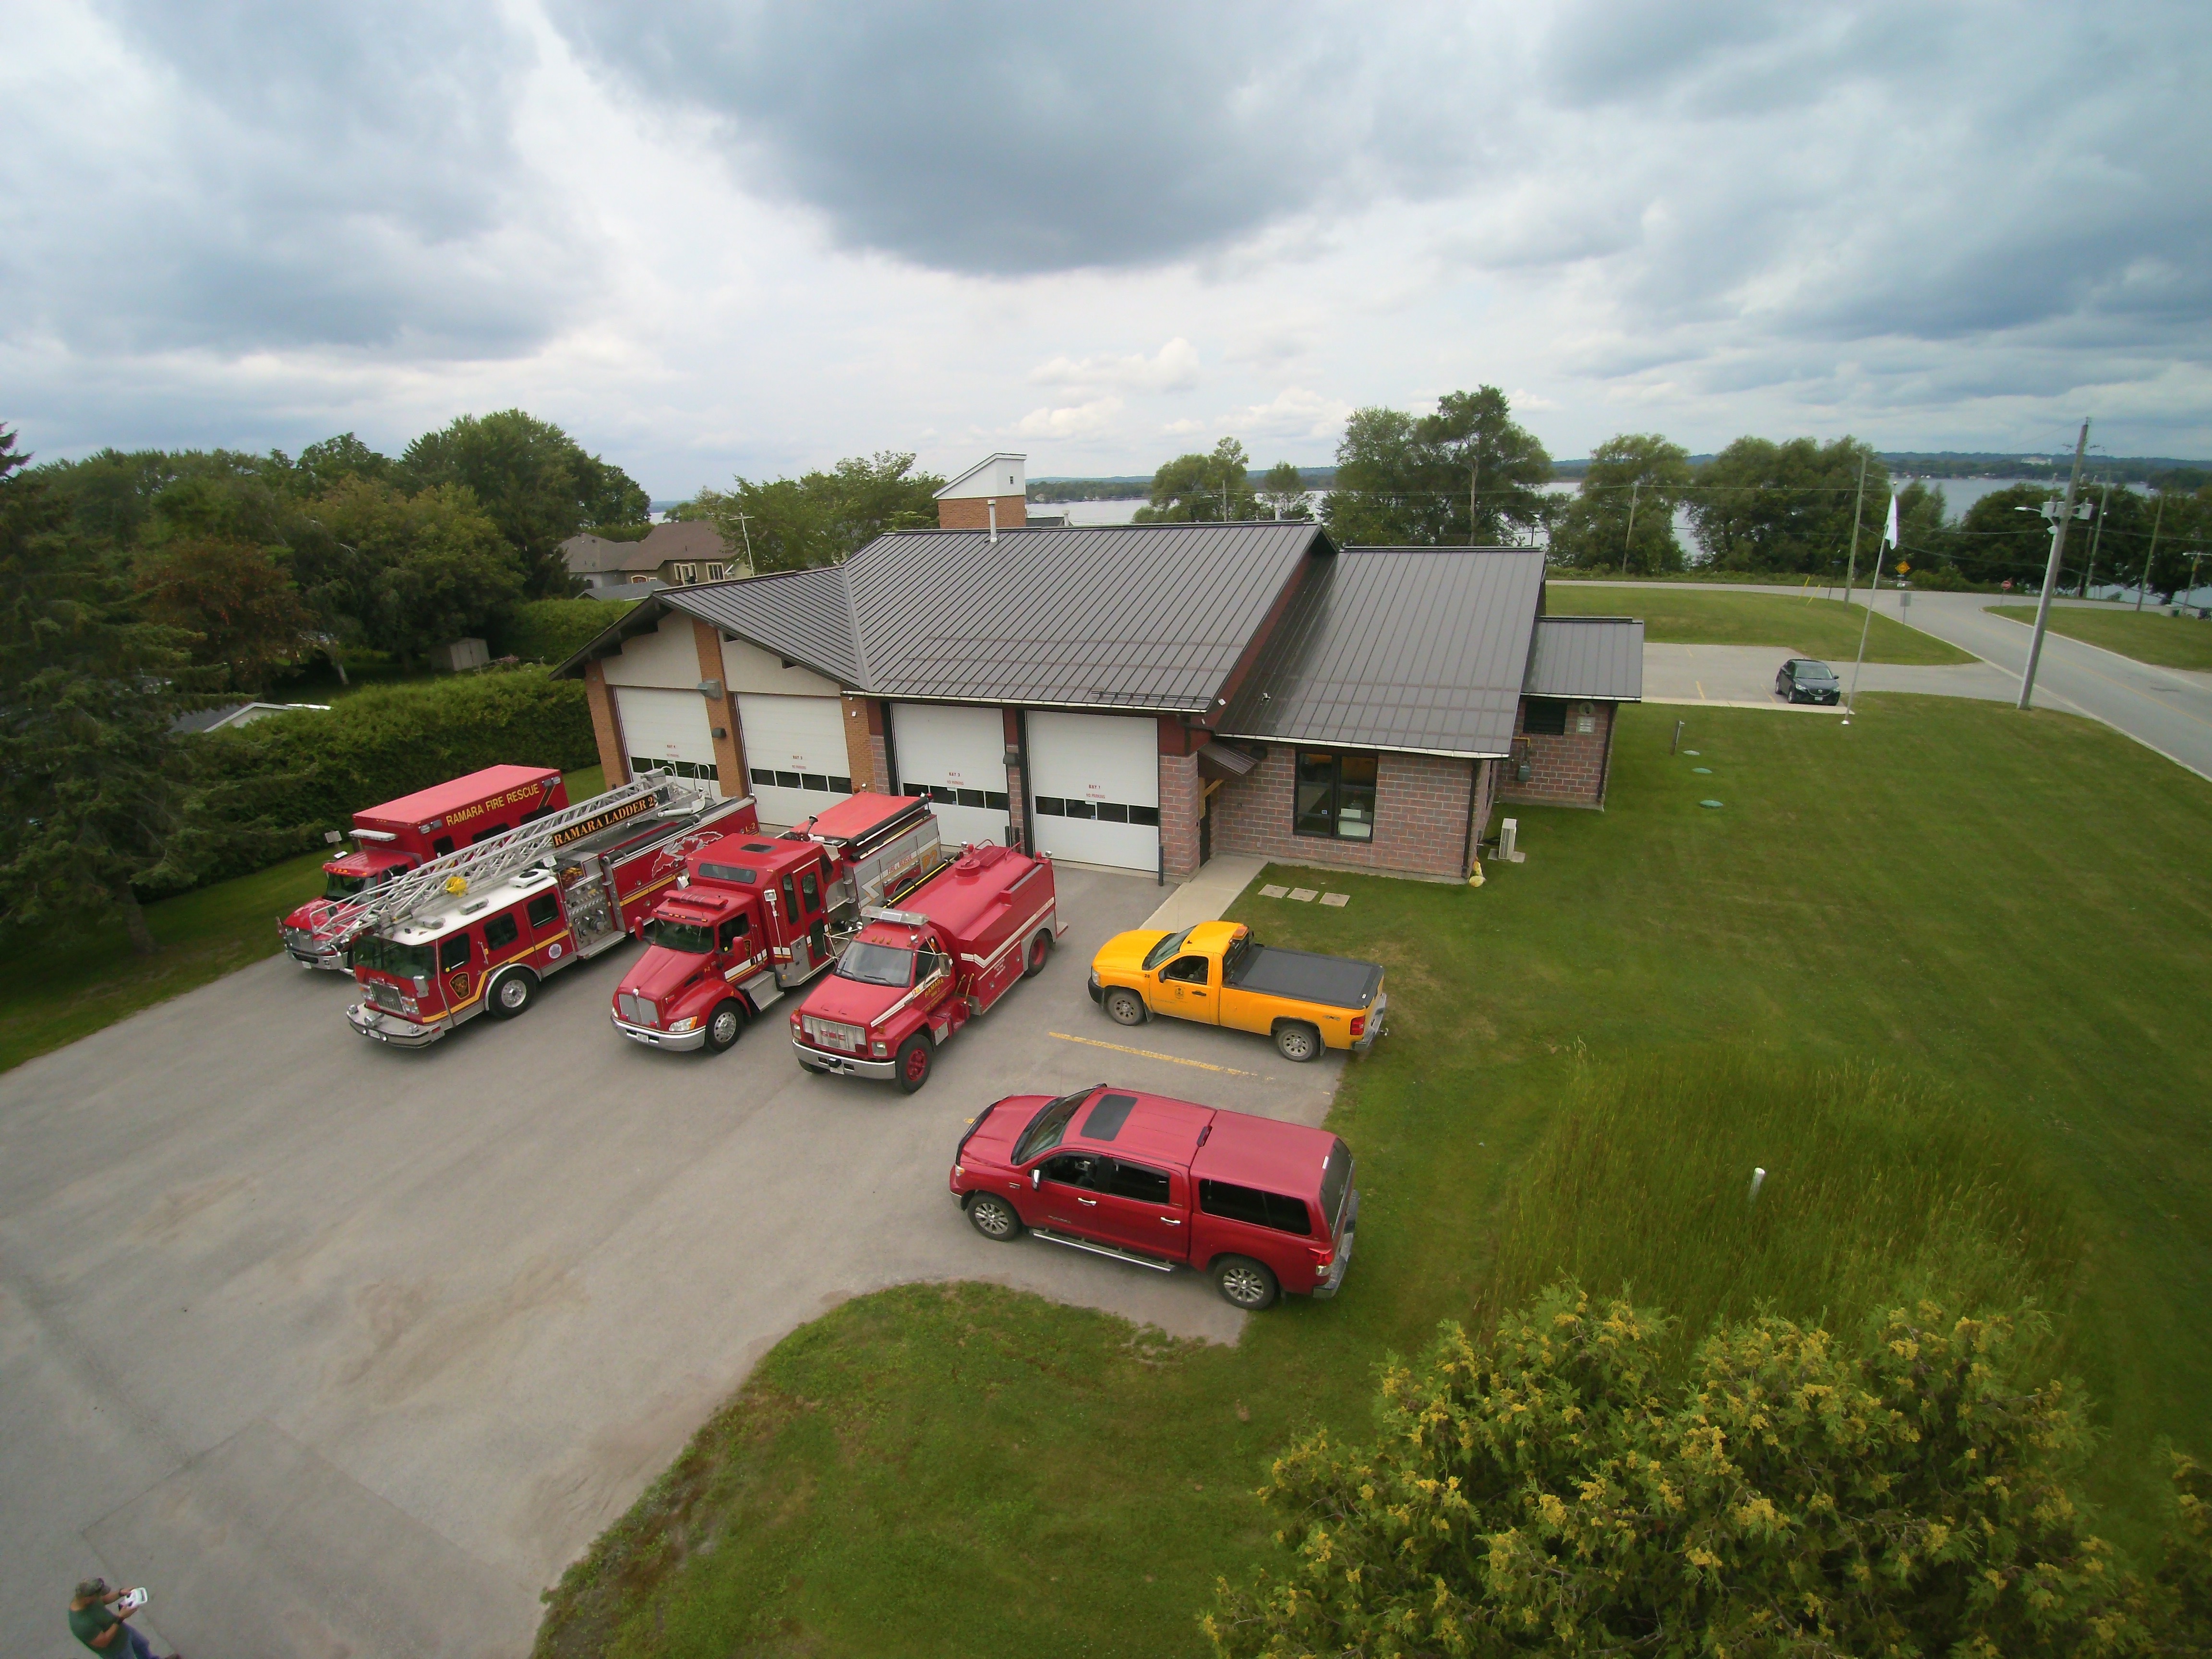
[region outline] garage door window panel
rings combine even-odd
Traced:
[[[1373,838],[1377,802],[1378,757],[1373,754],[1342,754],[1332,751],[1300,751],[1297,761],[1294,802],[1294,830],[1299,836],[1370,842]]]

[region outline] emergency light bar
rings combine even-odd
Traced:
[[[929,923],[929,918],[917,913],[882,907],[866,907],[862,912],[864,919],[917,927],[927,927]]]
[[[362,840],[381,842],[392,842],[398,839],[396,833],[386,831],[357,828],[349,832],[356,837]]]

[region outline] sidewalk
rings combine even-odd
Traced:
[[[1200,868],[1192,880],[1176,888],[1144,922],[1145,929],[1174,930],[1218,918],[1267,866],[1267,859],[1251,855],[1218,854]]]

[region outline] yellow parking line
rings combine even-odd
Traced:
[[[1233,1076],[1257,1078],[1262,1075],[1233,1068],[1051,1030],[1048,1035],[1054,1038],[1124,1054],[1161,1060]]]

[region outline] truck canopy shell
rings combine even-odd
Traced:
[[[1196,1177],[1234,1183],[1317,1202],[1322,1186],[1325,1163],[1336,1146],[1336,1136],[1326,1131],[1235,1112],[1216,1112],[1212,1132],[1190,1161],[1190,1173]]]

